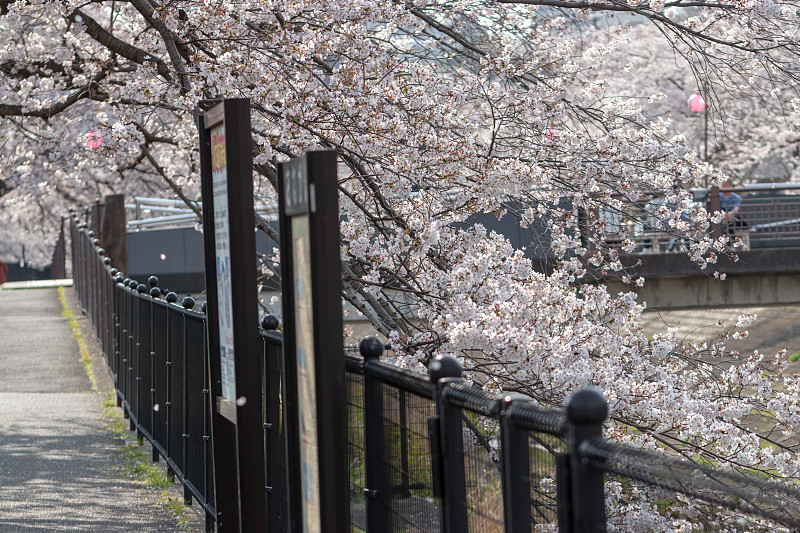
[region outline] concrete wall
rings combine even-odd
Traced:
[[[668,309],[702,307],[725,307],[800,303],[800,248],[778,248],[754,250],[739,253],[739,262],[723,258],[703,271],[682,254],[623,257],[623,264],[629,265],[625,271],[631,275],[643,275],[646,280],[642,288],[621,283],[618,279],[610,277],[600,280],[613,291],[636,292],[640,300],[647,302],[648,309]],[[726,274],[726,280],[720,280],[713,277],[715,271]]]
[[[615,276],[597,276],[597,281],[608,285],[612,291],[635,291],[650,309],[664,309],[724,306],[737,306],[800,303],[800,248],[774,248],[753,250],[739,253],[740,261],[736,262],[724,258],[704,271],[682,254],[627,256],[622,259],[627,275],[643,275],[647,281],[642,288],[622,284]],[[181,292],[201,292],[205,286],[202,234],[191,228],[128,232],[129,276],[142,282],[151,275],[159,276],[161,288]],[[505,234],[516,247],[526,247],[526,256],[543,261],[537,267],[547,270],[546,258],[550,236],[540,227],[522,228],[510,217],[499,220],[489,215],[469,221],[482,223],[489,229]],[[261,232],[256,232],[257,248],[261,253],[270,253],[275,244]],[[726,274],[727,280],[723,281],[713,278],[714,270]]]
[[[158,276],[161,288],[180,292],[199,292],[205,289],[203,234],[192,228],[179,228],[175,229],[146,230],[127,233],[128,251],[128,269],[127,276],[142,282],[152,275]],[[270,253],[275,243],[261,232],[256,232],[256,249],[262,253]]]

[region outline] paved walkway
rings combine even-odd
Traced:
[[[104,429],[101,405],[103,395],[93,391],[80,358],[79,349],[67,320],[63,316],[57,288],[21,290],[0,290],[0,533],[62,532],[143,532],[178,531],[174,521],[164,511],[154,507],[154,495],[144,490],[139,482],[127,478],[121,468],[121,442]]]

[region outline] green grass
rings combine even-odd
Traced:
[[[134,440],[129,440],[131,435],[128,429],[128,425],[116,407],[115,392],[111,391],[106,394],[103,404],[103,418],[110,433],[115,437],[123,441],[122,452],[122,466],[125,473],[129,476],[141,482],[149,489],[157,493],[157,506],[167,510],[172,513],[182,530],[188,530],[189,520],[186,507],[181,498],[169,496],[169,489],[173,481],[164,469],[150,461],[149,453],[142,446],[143,442],[140,437]]]
[[[103,411],[102,418],[108,431],[115,437],[123,441],[122,454],[123,469],[126,474],[142,483],[149,489],[157,493],[157,506],[172,513],[181,530],[188,530],[189,519],[183,499],[169,496],[169,487],[173,482],[164,469],[151,462],[149,455],[142,447],[143,442],[141,437],[129,443],[130,435],[127,424],[116,405],[115,391],[106,391],[102,405]],[[91,357],[81,330],[81,326],[77,316],[70,309],[65,298],[63,287],[59,287],[58,291],[62,309],[62,316],[66,318],[79,347],[80,359],[90,380],[92,390],[98,392],[96,379],[92,368]]]
[[[92,368],[90,355],[81,331],[80,324],[76,316],[69,308],[66,302],[63,287],[58,287],[59,298],[62,306],[62,316],[68,319],[68,323],[79,346],[80,359],[90,380],[92,390],[97,392],[97,385],[95,376]]]
[[[800,351],[796,351],[798,352],[794,352],[790,357],[790,361],[792,362],[795,362],[800,361]]]

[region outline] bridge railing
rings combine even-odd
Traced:
[[[692,531],[720,531],[733,522],[747,530],[770,529],[778,525],[800,528],[800,491],[776,482],[658,453],[616,445],[601,436],[608,411],[602,395],[594,389],[582,389],[572,395],[565,410],[544,408],[517,394],[493,396],[464,382],[457,359],[445,356],[431,362],[428,377],[379,360],[385,347],[373,336],[346,357],[351,532],[383,533],[389,531],[441,531],[445,533],[552,530],[563,532],[606,531],[606,484],[613,483],[628,502],[660,506],[692,525]],[[81,306],[93,324],[116,387],[117,399],[136,434],[152,444],[154,460],[162,456],[170,473],[183,486],[186,502],[196,501],[205,511],[207,532],[215,530],[214,471],[225,466],[213,464],[204,312],[188,297],[179,302],[174,292],[163,295],[154,278],[146,284],[125,278],[113,268],[89,230],[73,217],[71,227],[75,287]],[[263,318],[260,333],[264,358],[263,401],[265,471],[239,473],[260,477],[266,488],[265,511],[269,532],[292,532],[289,479],[287,475],[282,341],[275,316]]]
[[[734,193],[741,197],[740,216],[744,222],[729,228],[719,225],[708,228],[708,232],[717,235],[728,233],[741,239],[743,243],[742,250],[800,246],[800,183],[766,183],[727,188],[693,189],[694,205],[712,211],[720,211],[720,201],[723,194]],[[624,229],[626,236],[634,241],[637,253],[662,253],[686,251],[691,239],[684,238],[676,228],[669,227],[658,212],[667,204],[663,198],[656,198],[643,206],[630,206],[624,213],[603,213],[606,224],[607,239],[614,245],[620,230]],[[687,212],[684,220],[692,221]]]

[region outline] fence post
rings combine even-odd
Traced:
[[[189,419],[192,413],[189,404],[190,399],[189,394],[189,388],[190,384],[188,375],[190,362],[189,349],[188,317],[186,313],[182,313],[183,328],[182,333],[182,339],[183,367],[179,369],[182,383],[182,406],[183,404],[181,442],[183,462],[182,469],[185,477],[190,470],[189,443],[190,434]],[[186,296],[181,301],[181,306],[186,310],[190,310],[194,309],[196,302],[191,296]]]
[[[286,462],[284,414],[282,410],[281,386],[282,378],[279,370],[282,366],[282,337],[278,330],[281,321],[274,315],[268,314],[261,319],[261,327],[267,334],[262,337],[264,358],[263,363],[262,396],[265,402],[264,407],[265,486],[267,505],[267,514],[270,531],[284,531],[288,523],[288,507],[286,503],[289,493],[285,478]]]
[[[362,340],[359,349],[365,362],[364,383],[364,404],[366,488],[365,487],[366,507],[367,533],[378,533],[391,530],[389,477],[386,468],[386,457],[383,391],[381,382],[369,372],[369,368],[378,361],[383,352],[383,344],[375,335]]]
[[[442,501],[442,533],[462,533],[468,531],[468,523],[462,427],[462,410],[450,404],[447,400],[447,389],[451,383],[462,383],[462,367],[454,356],[438,356],[429,364],[429,377],[436,386],[435,401],[438,420],[438,443],[434,432],[431,444],[437,451],[433,454],[440,458],[441,470],[437,472],[434,466],[434,476],[439,478],[439,482],[434,484],[438,486]]]
[[[121,399],[118,392],[120,387],[121,350],[122,328],[123,330],[122,319],[122,304],[124,291],[120,288],[124,277],[119,271],[115,276],[112,288],[114,315],[113,344],[113,364],[112,371],[115,389],[116,405],[119,407],[121,403]]]
[[[158,299],[161,295],[161,291],[157,286],[159,281],[157,276],[150,276],[148,280],[150,300],[149,303],[150,336],[149,342],[150,372],[150,400],[149,404],[150,418],[150,434],[154,441],[156,440],[156,426],[159,421],[159,417],[156,408],[157,383],[156,354],[156,342],[155,333],[156,329],[155,318],[155,307],[154,300]],[[151,460],[158,463],[159,457],[159,453],[154,445],[151,447],[152,453]]]
[[[581,446],[583,442],[598,437],[602,437],[602,425],[608,414],[607,404],[599,390],[594,387],[585,387],[574,392],[567,400],[566,413],[568,424],[568,441],[570,460],[571,491],[572,497],[571,507],[573,511],[572,530],[577,532],[596,533],[606,532],[606,521],[603,472],[594,468],[582,457]]]
[[[527,429],[521,428],[512,424],[507,416],[510,407],[517,402],[530,400],[521,394],[505,394],[500,400],[502,485],[503,493],[505,528],[506,533],[529,533],[532,529],[531,511],[530,462],[529,433]]]

